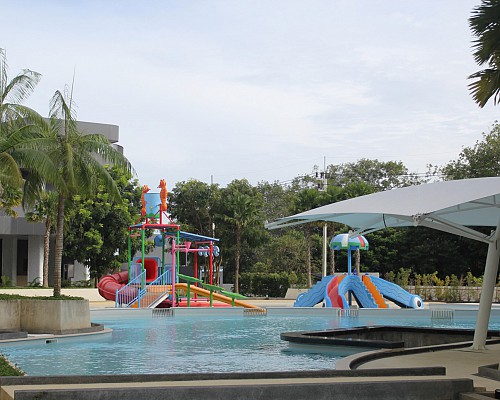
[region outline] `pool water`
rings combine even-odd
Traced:
[[[102,323],[113,330],[110,334],[88,336],[84,339],[59,340],[51,343],[40,342],[8,344],[0,346],[0,352],[31,376],[52,375],[133,374],[215,372],[233,372],[284,371],[334,369],[336,360],[361,349],[339,349],[327,351],[322,347],[312,351],[297,351],[289,348],[288,342],[280,340],[280,332],[308,330],[321,330],[355,326],[389,324],[387,320],[377,317],[341,318],[329,316],[245,316],[239,315],[153,318],[149,315],[111,314],[107,317],[104,313],[98,317],[92,317],[93,322]],[[474,321],[435,321],[405,318],[395,323],[393,318],[391,324],[400,325],[474,328]],[[500,329],[500,324],[492,323],[490,329]]]

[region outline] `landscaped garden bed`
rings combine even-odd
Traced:
[[[85,331],[94,329],[90,321],[90,312],[88,300],[81,298],[77,298],[65,296],[57,297],[24,297],[13,295],[0,295],[0,331],[24,331],[30,333],[65,334],[78,333]]]

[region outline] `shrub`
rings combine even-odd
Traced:
[[[263,296],[276,297],[284,297],[288,288],[300,281],[299,278],[296,274],[283,272],[279,273],[248,272],[250,273],[242,273],[239,280],[240,288],[240,292],[245,295],[249,296],[251,295],[265,297]]]
[[[0,279],[1,279],[1,286],[4,287],[13,287],[12,279],[8,276],[2,275]]]

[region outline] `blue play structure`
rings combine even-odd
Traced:
[[[330,247],[335,250],[348,249],[348,273],[344,275],[327,276],[317,283],[307,292],[299,294],[293,307],[312,307],[321,302],[327,307],[347,309],[351,307],[353,297],[360,308],[387,308],[386,298],[403,308],[424,308],[424,304],[420,296],[411,294],[399,286],[384,279],[366,274],[361,276],[351,272],[351,251],[359,249],[368,250],[368,242],[362,235],[350,238],[348,234],[342,234],[334,237],[330,243]]]

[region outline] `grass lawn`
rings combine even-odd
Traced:
[[[26,374],[20,369],[12,365],[5,359],[3,355],[0,354],[0,376],[21,376]]]

